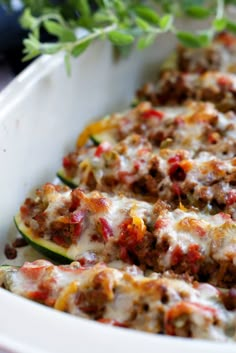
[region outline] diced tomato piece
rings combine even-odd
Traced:
[[[113,236],[113,231],[107,220],[104,218],[99,218],[99,219],[101,226],[101,231],[103,238],[105,241],[106,243],[109,239],[109,238]]]
[[[112,147],[110,143],[106,141],[103,142],[97,147],[94,155],[97,157],[101,157],[101,155],[105,152],[110,151]]]
[[[229,206],[235,203],[236,201],[236,190],[233,190],[229,191],[229,192],[226,199],[226,204]]]
[[[161,218],[157,220],[154,227],[155,227],[155,229],[159,230],[166,227],[167,225],[168,227],[169,221],[169,220],[165,218]]]
[[[43,302],[47,299],[49,294],[47,290],[42,290],[44,291],[37,290],[39,291],[30,292],[28,295],[30,299],[38,301]]]
[[[217,83],[221,86],[226,87],[228,87],[232,86],[232,80],[230,78],[225,76],[222,76],[217,79]]]
[[[102,318],[98,320],[98,322],[106,324],[109,324],[113,326],[122,327],[127,328],[128,326],[126,324],[113,319],[103,318]]]
[[[171,257],[171,265],[175,266],[176,265],[180,263],[183,259],[184,255],[183,251],[179,245],[176,245],[172,252]]]
[[[160,120],[164,117],[164,113],[160,111],[152,109],[145,111],[141,115],[143,119],[158,118],[156,119]]]
[[[63,167],[66,169],[68,169],[72,167],[73,165],[72,161],[67,156],[63,158]]]
[[[180,154],[177,153],[176,155],[171,157],[168,159],[168,163],[171,164],[179,162],[182,160],[182,156],[181,158]]]
[[[191,244],[190,246],[189,244],[187,256],[188,260],[189,263],[193,263],[193,264],[197,262],[201,257],[200,248],[198,244]]]
[[[169,174],[170,178],[172,181],[176,181],[180,182],[185,180],[186,176],[186,173],[182,167],[179,163],[173,163],[170,168],[169,170]]]

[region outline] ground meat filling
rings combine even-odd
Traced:
[[[234,217],[234,205],[236,201],[235,181],[236,173],[236,162],[234,157],[230,159],[222,159],[215,157],[213,153],[199,151],[195,158],[191,158],[191,153],[186,150],[174,150],[167,148],[163,148],[157,154],[147,139],[138,135],[132,135],[120,142],[107,152],[104,152],[99,158],[93,157],[94,152],[96,148],[90,147],[89,153],[85,155],[78,154],[78,167],[74,180],[78,180],[79,184],[90,191],[90,178],[96,181],[96,189],[106,192],[122,192],[129,196],[133,196],[140,198],[154,200],[158,198],[169,203],[176,208],[180,201],[187,207],[194,206],[202,209],[206,207],[211,208],[211,213],[222,211],[227,212]],[[211,144],[210,150],[214,152],[214,148],[217,144]],[[227,146],[233,146],[232,141],[229,141]],[[225,145],[223,151],[227,153]],[[223,142],[218,144],[222,147]]]
[[[138,100],[146,100],[151,102],[155,105],[179,105],[187,100],[191,100],[210,102],[214,103],[217,109],[223,112],[234,110],[235,112],[236,100],[236,81],[234,75],[225,73],[213,72],[208,72],[200,75],[198,74],[185,73],[177,71],[166,71],[159,80],[157,86],[145,84],[137,93]]]
[[[235,341],[235,322],[236,318],[234,308],[235,294],[233,290],[227,290],[222,293],[211,285],[194,282],[185,276],[179,276],[172,273],[166,273],[162,275],[154,273],[144,276],[143,272],[135,266],[125,266],[119,270],[98,262],[95,266],[81,267],[77,261],[68,266],[56,266],[47,261],[41,260],[31,263],[26,263],[20,268],[0,269],[0,277],[3,286],[13,292],[61,311],[67,312],[77,316],[116,326],[136,329],[148,332],[164,334],[175,336],[214,339],[222,341]]]
[[[206,281],[224,287],[233,286],[236,273],[235,260],[235,248],[234,235],[235,223],[229,215],[221,212],[215,215],[209,215],[192,210],[187,210],[182,206],[172,211],[168,205],[161,201],[154,204],[118,196],[109,196],[98,191],[87,194],[80,189],[71,190],[48,184],[38,191],[34,208],[31,206],[27,211],[27,205],[33,205],[27,199],[21,210],[21,220],[33,232],[34,236],[49,240],[69,251],[73,250],[72,255],[74,259],[83,258],[84,252],[90,252],[94,263],[94,253],[97,260],[108,262],[119,260],[140,266],[144,270],[150,269],[159,272],[164,272],[168,270],[172,270],[179,274],[186,273],[201,281]]]

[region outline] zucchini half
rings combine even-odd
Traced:
[[[64,184],[68,186],[73,189],[79,186],[71,179],[66,176],[65,173],[63,169],[62,169],[57,172],[57,176],[61,181]]]
[[[65,248],[56,244],[49,240],[46,240],[42,238],[35,236],[32,231],[29,227],[25,226],[21,218],[20,214],[18,214],[14,217],[14,221],[17,229],[23,237],[31,246],[44,255],[53,260],[59,263],[69,263],[75,260],[70,254],[70,247],[69,249],[65,249]]]

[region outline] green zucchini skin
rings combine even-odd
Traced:
[[[50,241],[42,239],[42,238],[33,237],[31,234],[27,233],[27,227],[24,226],[24,230],[20,221],[20,217],[21,216],[17,215],[14,218],[14,222],[16,226],[17,229],[22,236],[28,243],[30,245],[39,252],[46,256],[49,259],[61,264],[66,264],[70,263],[75,260],[69,257],[68,257],[66,253],[66,249],[58,245],[57,245]]]
[[[59,178],[62,183],[68,186],[73,189],[79,186],[76,184],[71,180],[66,177],[63,170],[59,170],[57,173],[57,177]]]
[[[91,141],[92,141],[95,146],[99,146],[102,141],[97,138],[98,137],[94,135],[90,135],[90,137],[89,137]]]

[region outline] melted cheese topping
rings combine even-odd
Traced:
[[[232,276],[236,265],[236,243],[234,235],[235,223],[230,216],[224,213],[213,215],[208,215],[204,212],[189,211],[182,206],[172,211],[164,205],[149,203],[116,195],[112,196],[96,191],[86,194],[79,189],[72,191],[57,192],[47,185],[39,192],[43,202],[47,201],[47,206],[43,211],[44,223],[40,223],[44,230],[40,237],[58,243],[58,237],[62,240],[70,238],[72,242],[69,247],[65,245],[65,254],[72,259],[83,259],[89,261],[93,253],[96,257],[96,261],[130,261],[129,256],[138,258],[142,266],[160,271],[164,271],[177,268],[179,273],[188,272],[198,279],[202,272],[208,274],[209,280],[220,285],[227,286],[228,280],[224,283],[224,277],[215,275],[212,271],[212,266],[223,266],[225,275]],[[37,232],[38,226],[35,226],[35,219],[42,219],[39,212],[32,221],[27,217],[25,221],[31,225],[30,231],[34,234],[37,242]],[[76,209],[71,211],[71,199],[80,197]],[[75,224],[79,225],[79,235],[77,231],[78,227],[73,228]],[[148,256],[155,250],[155,255]],[[55,223],[60,225],[55,228]],[[61,216],[62,210],[65,215]]]
[[[198,338],[216,339],[223,341],[236,339],[235,333],[236,313],[227,311],[222,302],[219,291],[207,284],[188,283],[183,280],[154,274],[148,277],[144,277],[140,270],[130,272],[129,268],[119,270],[99,264],[89,268],[83,268],[77,263],[73,263],[69,266],[55,266],[46,261],[41,260],[33,263],[25,263],[23,267],[17,270],[11,269],[4,273],[4,269],[0,269],[1,274],[4,278],[4,285],[14,293],[43,303],[54,308],[68,312],[74,315],[98,320],[98,321],[155,333],[164,333],[172,335],[187,336]]]

